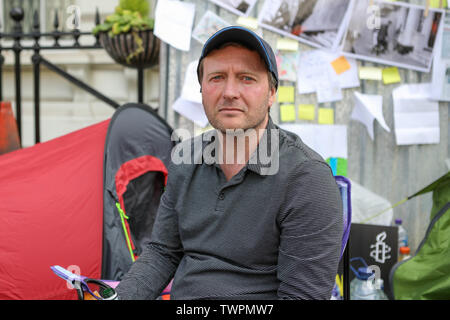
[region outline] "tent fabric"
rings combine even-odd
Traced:
[[[448,173],[427,188],[428,192],[433,191],[433,205],[430,216],[430,222],[425,236],[412,258],[398,263],[392,268],[390,275],[391,292],[393,292],[393,298],[399,300],[429,300],[427,299],[439,300],[443,299],[450,300],[450,192],[450,173]]]
[[[144,243],[149,240],[160,198],[164,189],[167,179],[170,156],[174,143],[171,139],[172,133],[171,127],[149,107],[141,104],[129,103],[119,108],[114,114],[109,127],[105,143],[104,168],[104,219],[102,271],[101,277],[105,279],[120,280],[130,267],[132,263],[141,253]]]
[[[102,255],[103,167],[104,145],[109,119],[63,136],[31,147],[11,152],[0,156],[0,233],[2,237],[0,244],[0,299],[76,299],[76,290],[69,290],[65,283],[51,271],[50,266],[57,265],[77,271],[89,277],[99,278],[101,269]]]

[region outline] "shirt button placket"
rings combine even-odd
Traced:
[[[224,202],[223,201],[225,198],[225,193],[222,191],[220,191],[217,198],[215,209],[217,211],[223,211],[224,206]]]

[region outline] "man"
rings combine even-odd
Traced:
[[[275,100],[278,83],[278,74],[274,54],[269,45],[253,32],[241,27],[227,27],[214,34],[205,44],[198,64],[198,74],[206,114],[210,122],[216,129],[196,138],[181,142],[173,154],[166,190],[162,197],[152,233],[152,239],[117,288],[120,299],[155,299],[173,277],[171,299],[330,299],[338,264],[342,233],[342,205],[339,191],[330,169],[320,156],[305,145],[296,135],[279,129],[270,119],[269,110]],[[174,157],[180,150],[191,154],[191,162],[174,161]],[[249,138],[240,144],[234,143],[243,136]]]

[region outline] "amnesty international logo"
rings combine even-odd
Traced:
[[[370,255],[376,262],[381,263],[385,263],[385,261],[391,258],[390,251],[391,251],[391,247],[389,246],[384,242],[386,238],[386,232],[383,231],[376,236],[376,243],[371,245],[370,248],[373,249],[370,253]]]

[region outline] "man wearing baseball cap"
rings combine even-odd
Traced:
[[[278,74],[275,56],[269,44],[252,31],[238,26],[231,26],[218,31],[205,43],[199,61],[197,72],[201,88],[204,109],[210,123],[216,129],[178,144],[179,150],[191,153],[193,162],[181,163],[172,158],[166,190],[162,196],[150,241],[117,288],[120,299],[155,299],[173,278],[171,299],[330,299],[338,266],[342,234],[342,204],[339,191],[330,168],[320,156],[303,143],[299,137],[277,127],[270,118],[269,111],[276,98]],[[249,137],[254,135],[242,144],[235,143],[242,135]],[[214,150],[209,158],[205,150]],[[202,145],[201,153],[196,147]]]

